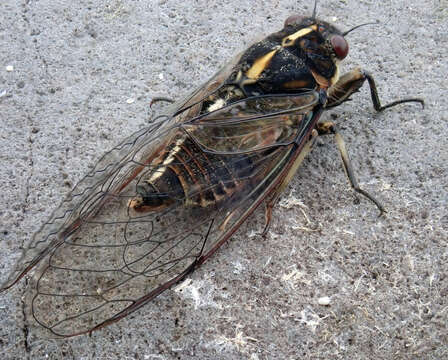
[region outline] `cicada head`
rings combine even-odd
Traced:
[[[298,15],[292,15],[285,20],[283,31],[289,34],[285,40],[285,42],[290,41],[293,43],[298,39],[301,47],[305,52],[309,52],[310,48],[318,49],[320,54],[330,58],[334,61],[338,61],[342,60],[348,55],[349,47],[343,33],[334,26],[324,21],[310,17],[305,17]]]
[[[286,34],[282,40],[282,47],[304,60],[315,80],[321,87],[325,88],[334,84],[339,79],[338,63],[348,55],[349,50],[349,46],[341,31],[327,22],[311,17],[305,17],[297,15],[292,15],[285,20],[283,29],[280,33]]]

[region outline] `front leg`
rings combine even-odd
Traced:
[[[355,69],[341,76],[337,83],[332,86],[328,89],[328,102],[326,108],[329,108],[337,106],[346,101],[348,101],[351,95],[359,90],[366,80],[367,80],[370,87],[371,96],[374,107],[376,111],[380,112],[386,109],[402,103],[413,102],[419,102],[424,108],[424,100],[419,98],[407,98],[395,101],[383,106],[381,105],[378,94],[375,82],[371,74],[366,71],[356,67]]]

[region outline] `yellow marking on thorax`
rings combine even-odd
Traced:
[[[308,34],[313,31],[317,31],[317,25],[312,25],[312,26],[302,29],[284,38],[283,38],[281,47],[278,47],[257,59],[246,73],[247,80],[249,80],[249,84],[253,82],[250,82],[258,79],[262,73],[269,65],[272,59],[279,50],[283,47],[288,47],[294,45],[296,40]]]
[[[294,45],[296,40],[308,34],[313,31],[317,31],[317,25],[312,25],[312,26],[302,29],[293,34],[289,35],[282,40],[282,46],[284,47],[288,47]]]
[[[268,67],[270,62],[279,49],[274,49],[265,55],[257,59],[252,66],[246,73],[246,76],[250,79],[258,79],[258,78],[263,71]]]
[[[340,76],[339,65],[339,61],[336,61],[335,63],[336,69],[335,73],[331,79],[330,80],[331,86],[333,86],[338,81]]]

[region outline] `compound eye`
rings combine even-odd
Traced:
[[[330,40],[334,51],[336,55],[336,56],[339,60],[343,60],[347,55],[349,51],[349,46],[346,40],[345,40],[343,36],[339,35],[333,35]]]
[[[297,15],[292,15],[287,18],[284,23],[284,27],[295,24],[301,22],[301,20],[305,17],[300,15],[295,14]]]

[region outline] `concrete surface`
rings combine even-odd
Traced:
[[[191,276],[181,292],[170,290],[133,315],[93,335],[58,341],[36,339],[24,329],[20,300],[24,285],[0,296],[0,350],[2,359],[411,359],[448,359],[448,181],[447,91],[448,65],[448,1],[340,1],[320,1],[317,14],[344,29],[377,19],[382,24],[359,29],[348,36],[351,51],[343,69],[360,65],[374,73],[382,101],[411,96],[425,97],[427,107],[423,111],[416,105],[400,106],[378,115],[373,111],[367,89],[363,89],[351,102],[327,113],[325,119],[333,118],[340,124],[362,186],[383,201],[389,214],[379,219],[377,209],[363,198],[358,205],[348,184],[331,137],[322,139],[300,170],[275,211],[273,224],[266,240],[255,235],[263,226],[263,215],[260,211],[208,262]],[[64,196],[105,150],[147,123],[150,113],[148,102],[155,95],[181,96],[207,79],[227,59],[255,39],[281,28],[286,17],[293,13],[311,14],[313,3],[288,0],[269,1],[201,0],[119,1],[3,0],[0,4],[0,143],[2,198],[0,209],[0,281],[11,269],[22,244],[26,243]]]

